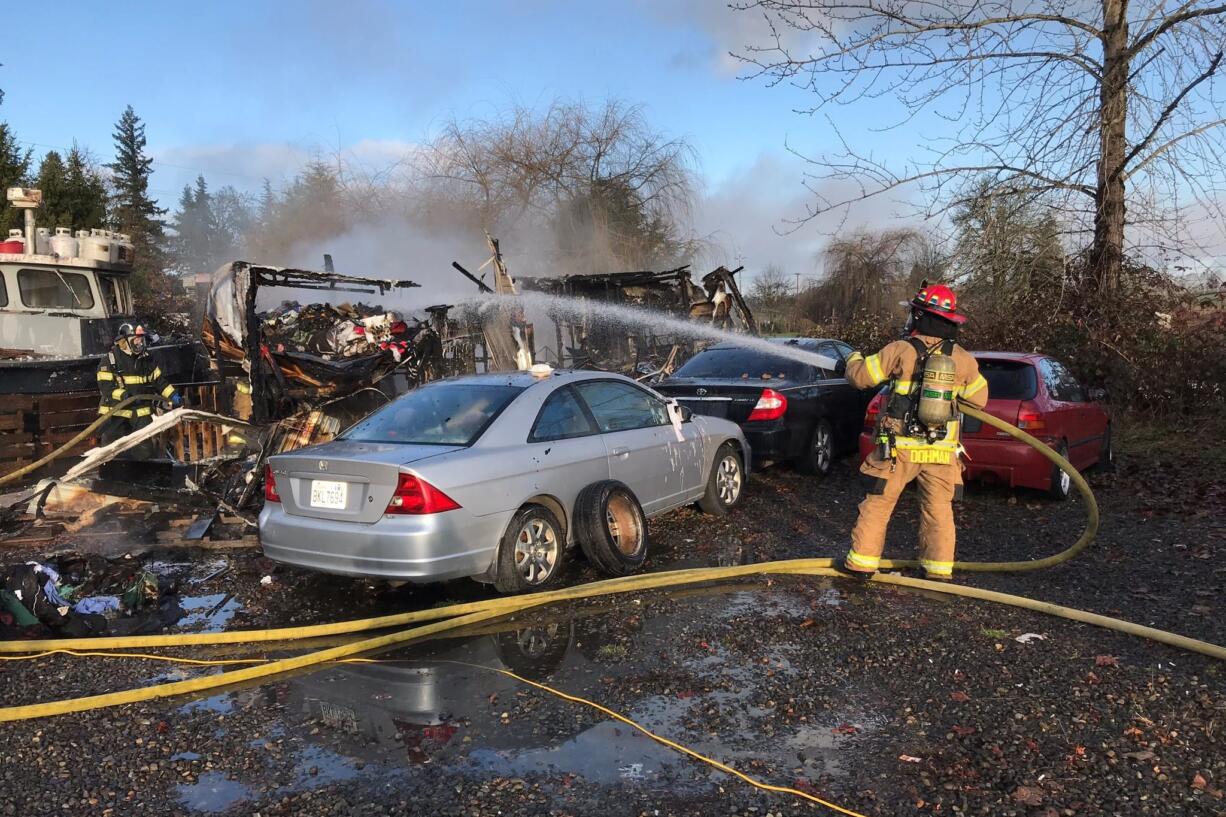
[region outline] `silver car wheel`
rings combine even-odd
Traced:
[[[726,506],[730,506],[736,502],[740,495],[742,484],[741,466],[739,460],[735,455],[729,454],[722,459],[717,466],[716,485],[719,501]]]
[[[557,533],[549,523],[539,518],[533,518],[527,520],[517,535],[514,554],[516,567],[529,585],[541,584],[551,576],[558,562],[559,546]]]
[[[1062,493],[1066,494],[1070,492],[1071,486],[1071,478],[1070,474],[1063,470],[1060,471],[1060,489]]]

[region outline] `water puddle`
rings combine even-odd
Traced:
[[[355,766],[351,759],[321,746],[309,745],[299,753],[293,772],[295,780],[285,789],[291,791],[297,791],[308,788],[314,788],[350,780],[362,774]]]
[[[547,776],[572,775],[591,783],[613,787],[629,784],[645,785],[654,782],[666,782],[675,775],[676,766],[689,763],[682,755],[648,738],[638,731],[617,722],[604,721],[555,746],[507,750],[477,749],[468,757],[471,771],[480,775],[521,776],[536,774]]]
[[[188,809],[199,812],[214,813],[224,812],[251,798],[252,790],[244,784],[227,778],[223,772],[211,771],[200,775],[195,784],[178,784],[177,789],[179,801]]]
[[[180,605],[187,614],[178,623],[178,627],[185,631],[211,632],[223,630],[234,615],[243,609],[242,605],[232,594],[219,593],[181,598]]]
[[[233,697],[229,692],[191,701],[179,707],[179,712],[183,714],[189,714],[197,712],[210,712],[218,714],[230,714],[234,709]]]
[[[289,751],[266,755],[275,766],[277,785],[259,794],[260,799],[333,785],[370,787],[370,791],[410,788],[425,766],[471,780],[526,777],[559,791],[580,782],[613,791],[624,786],[704,796],[727,782],[724,775],[586,707],[554,698],[493,670],[503,669],[610,706],[655,732],[742,768],[784,770],[809,779],[845,773],[849,746],[881,725],[848,698],[809,723],[783,711],[796,679],[805,669],[802,644],[782,637],[760,645],[743,637],[744,624],[791,628],[825,611],[830,618],[848,601],[836,583],[820,581],[803,587],[721,586],[688,588],[665,594],[658,605],[578,607],[557,618],[535,613],[526,621],[501,623],[490,633],[425,643],[375,656],[379,663],[337,664],[269,686],[233,691],[187,703],[178,710],[185,716],[227,715],[224,729],[237,729],[244,711],[273,714],[265,730],[242,737],[249,748],[273,741]],[[252,798],[252,789],[214,770],[179,788],[180,800],[190,810],[218,812]],[[220,595],[201,599],[191,612],[225,608]],[[200,756],[184,751],[175,760],[197,760]]]

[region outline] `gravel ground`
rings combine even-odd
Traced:
[[[1078,624],[998,606],[832,580],[781,578],[557,606],[473,634],[378,655],[382,663],[335,666],[194,700],[179,699],[0,726],[0,814],[628,814],[811,814],[822,810],[791,796],[763,792],[668,750],[600,713],[528,687],[487,668],[505,668],[596,701],[764,781],[812,792],[863,814],[1122,815],[1226,815],[1226,680],[1221,663]],[[1223,643],[1223,493],[1212,472],[1187,462],[1131,461],[1125,456],[1115,472],[1092,477],[1105,519],[1099,541],[1078,560],[1040,574],[965,576],[965,582],[1080,607]],[[842,554],[859,497],[853,466],[845,461],[823,484],[778,468],[759,475],[738,512],[720,521],[682,510],[653,523],[651,569]],[[263,628],[358,617],[487,595],[475,584],[392,591],[350,581],[280,569],[254,554],[232,554],[230,571],[192,590],[202,612],[234,593],[213,617],[196,616],[188,627]],[[1027,559],[1066,547],[1080,531],[1081,509],[1022,492],[977,489],[960,508],[960,559]],[[118,659],[55,658],[0,665],[0,699],[7,705],[90,694],[221,670]],[[897,512],[888,551],[901,556],[911,553],[917,505],[908,495]],[[184,567],[184,577],[208,575],[216,552]],[[595,578],[584,563],[570,567],[575,582]],[[190,652],[195,657],[251,654],[231,649]],[[38,555],[8,551],[6,561]]]

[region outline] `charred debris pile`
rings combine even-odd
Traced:
[[[581,314],[550,314],[554,326],[555,360],[559,365],[615,371],[646,378],[666,376],[697,350],[694,340],[643,326],[625,326],[601,318],[602,304],[636,307],[666,314],[673,318],[705,322],[717,328],[756,335],[759,331],[751,311],[742,295],[735,277],[744,267],[729,270],[721,266],[702,277],[700,285],[693,282],[689,265],[660,272],[642,271],[566,275],[559,277],[518,279],[525,290],[583,300],[592,306]]]
[[[413,281],[360,277],[334,272],[328,256],[322,271],[233,262],[197,280],[199,339],[153,349],[191,409],[184,418],[157,430],[159,456],[153,461],[127,459],[128,454],[95,451],[87,460],[90,472],[64,484],[44,478],[22,516],[10,512],[0,519],[0,528],[80,529],[83,519],[105,520],[107,506],[130,519],[144,502],[146,519],[164,516],[167,508],[192,521],[175,529],[184,541],[251,535],[261,501],[264,463],[268,455],[328,440],[361,417],[408,390],[435,379],[473,372],[523,369],[540,359],[558,366],[618,371],[646,380],[667,375],[698,349],[693,339],[601,319],[602,304],[644,308],[730,330],[756,334],[757,328],[732,271],[720,266],[695,283],[688,268],[512,279],[495,238],[487,237],[491,257],[478,269],[493,271],[492,285],[457,263],[452,265],[482,292],[513,296],[529,291],[577,299],[591,308],[548,314],[554,335],[538,347],[538,332],[512,296],[491,309],[438,304],[424,308],[421,318],[383,307],[383,301],[420,286]],[[95,418],[97,393],[88,379],[105,349],[98,344],[89,350],[68,350],[63,365],[83,375],[50,388],[47,395],[10,393],[0,399],[22,402],[16,419],[0,425],[0,431],[55,429],[41,445],[21,449],[22,459],[0,460],[0,474],[48,453]],[[101,331],[120,321],[137,319],[122,300]],[[39,411],[41,402],[71,404],[71,414]],[[48,478],[64,472],[66,457],[38,474]],[[89,440],[64,454],[77,457],[92,445]],[[258,297],[273,288],[284,298]],[[256,301],[278,305],[259,310]]]

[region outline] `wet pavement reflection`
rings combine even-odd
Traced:
[[[717,644],[687,643],[669,603],[622,600],[533,616],[529,622],[499,624],[479,635],[427,643],[373,656],[378,663],[335,664],[285,681],[199,700],[180,707],[181,713],[224,713],[230,721],[247,709],[275,708],[284,729],[274,742],[282,759],[277,788],[262,786],[264,795],[350,781],[360,776],[365,785],[380,779],[398,787],[428,768],[471,779],[538,777],[564,789],[575,779],[602,786],[703,794],[726,782],[726,775],[689,759],[593,709],[556,698],[491,670],[503,669],[601,703],[663,735],[732,763],[783,765],[798,777],[816,778],[842,774],[840,723],[854,722],[859,735],[877,728],[872,717],[853,710],[832,713],[827,723],[799,723],[782,731],[773,721],[777,702],[763,699],[762,680],[782,682],[797,674],[797,646],[774,638],[752,665]],[[660,597],[683,597],[688,619],[737,626],[775,618],[799,623],[838,616],[850,599],[841,588],[820,581],[805,594],[786,589],[690,588]],[[237,788],[209,783],[218,794],[210,801],[202,778],[182,799],[184,806],[200,811],[232,807]],[[262,784],[242,778],[253,790]]]

